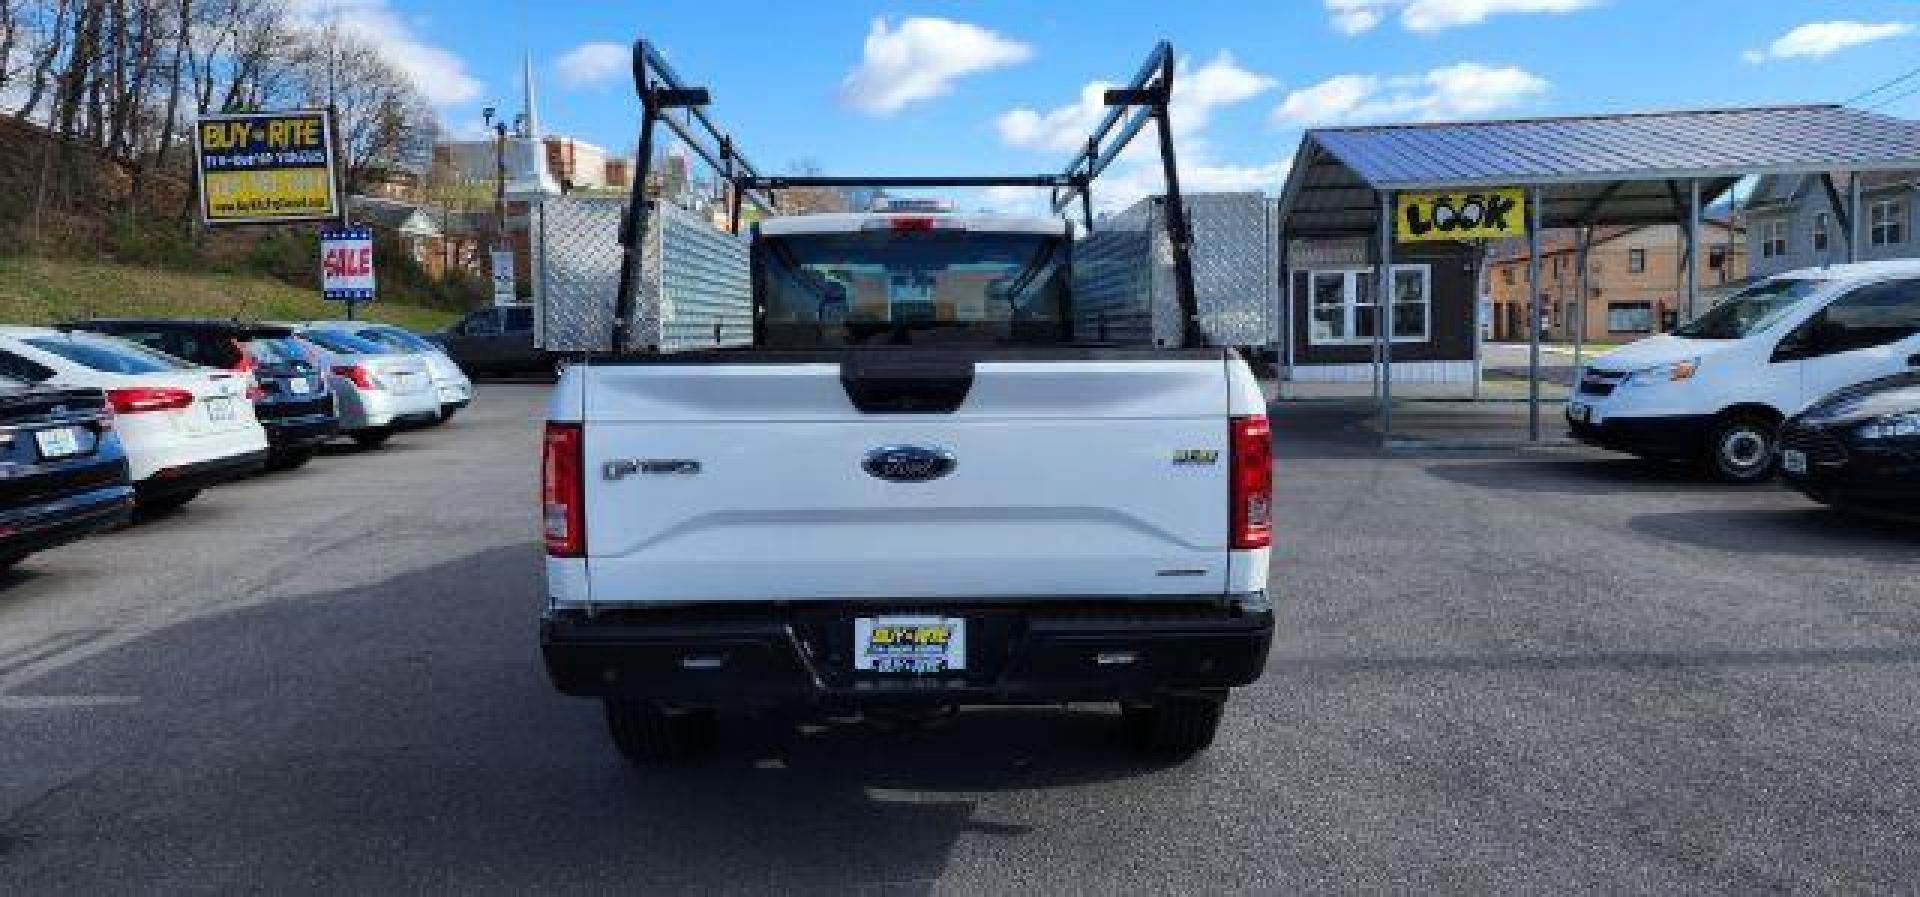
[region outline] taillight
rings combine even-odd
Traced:
[[[186,389],[170,387],[131,387],[116,389],[108,389],[107,394],[108,402],[114,412],[120,414],[133,414],[146,412],[183,409],[192,406],[194,395]]]
[[[365,390],[375,390],[380,388],[365,367],[358,365],[333,366],[332,373],[347,379],[360,389]]]
[[[1272,539],[1272,469],[1271,436],[1268,419],[1264,416],[1232,417],[1230,424],[1230,521],[1229,546],[1233,549],[1256,549],[1270,547]]]
[[[255,370],[256,365],[245,344],[238,340],[229,340],[229,345],[238,356],[238,360],[228,368],[236,373],[251,373]]]
[[[543,446],[542,477],[542,509],[545,547],[548,555],[556,557],[584,557],[585,551],[584,495],[581,425],[576,423],[550,423],[546,425]]]

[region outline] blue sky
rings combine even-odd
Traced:
[[[1186,65],[1175,113],[1187,175],[1199,188],[1277,188],[1303,125],[1845,100],[1920,65],[1920,1],[1892,0],[1266,0],[1262,2],[854,2],[527,2],[523,0],[335,0],[410,62],[452,132],[473,131],[487,103],[518,111],[520,55],[533,53],[544,129],[630,153],[637,113],[620,46],[643,34],[662,46],[681,73],[713,90],[715,114],[762,169],[778,171],[806,159],[833,173],[994,173],[1056,170],[1092,108],[1081,103],[1088,84],[1128,76],[1157,38],[1171,39]],[[1108,198],[1158,185],[1142,163],[1120,170]],[[1884,107],[1891,114],[1920,116],[1920,92]],[[1918,78],[1866,101],[1865,106],[1920,85]]]

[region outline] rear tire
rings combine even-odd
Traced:
[[[1215,739],[1226,701],[1226,693],[1163,695],[1149,704],[1122,704],[1122,724],[1128,740],[1135,748],[1159,756],[1171,758],[1189,757],[1210,747]]]
[[[605,713],[610,735],[616,747],[627,761],[636,764],[677,763],[693,759],[712,745],[716,729],[716,713],[711,709],[671,709],[655,701],[610,697],[604,699]]]
[[[1755,415],[1736,415],[1722,421],[1713,428],[1707,444],[1705,461],[1709,471],[1723,482],[1745,485],[1765,482],[1773,477],[1776,460],[1775,446],[1778,427],[1774,422]]]
[[[350,434],[353,441],[362,449],[372,450],[381,448],[391,436],[393,432],[384,429],[366,431]]]

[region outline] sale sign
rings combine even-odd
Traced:
[[[323,298],[353,302],[373,300],[375,293],[375,281],[372,231],[364,226],[322,230],[320,237]]]

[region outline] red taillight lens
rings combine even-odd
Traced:
[[[1272,469],[1271,434],[1268,420],[1265,416],[1235,417],[1230,421],[1230,549],[1256,549],[1270,547],[1272,540]]]
[[[240,373],[252,373],[256,367],[255,361],[249,353],[246,345],[238,340],[229,340],[229,344],[238,357],[237,361],[230,366],[230,370]]]
[[[108,403],[114,412],[120,414],[133,414],[146,412],[183,409],[191,406],[194,400],[193,394],[185,389],[169,387],[132,387],[107,390]]]
[[[380,388],[366,368],[359,365],[344,365],[332,367],[333,374],[346,378],[358,388],[364,390],[374,390]]]
[[[573,423],[548,423],[545,430],[542,471],[542,505],[545,547],[548,555],[556,557],[583,557],[585,553],[584,497],[581,425]]]

